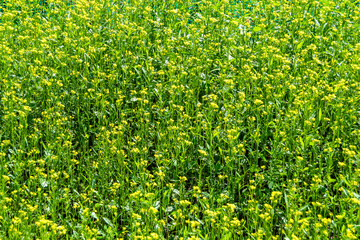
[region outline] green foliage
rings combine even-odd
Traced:
[[[360,235],[360,162],[360,10],[358,1],[196,1],[132,0],[126,1],[104,0],[49,0],[43,1],[15,0],[3,2],[0,9],[0,239],[241,239],[358,239]]]

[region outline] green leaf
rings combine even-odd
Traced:
[[[305,147],[305,145],[303,141],[302,137],[299,137],[299,140],[301,144],[303,150]]]
[[[288,199],[286,193],[284,193],[284,197],[286,206],[286,208],[289,208],[289,204]]]
[[[103,218],[103,219],[105,222],[107,224],[111,227],[113,228],[114,227],[112,223],[108,218],[104,217]]]
[[[303,41],[299,43],[296,47],[297,51],[298,50],[303,46],[304,42],[305,41]]]
[[[92,212],[91,215],[92,218],[97,219],[98,219],[98,218],[95,212]]]
[[[309,207],[308,203],[307,205],[304,206],[299,209],[299,211],[304,211],[308,209]]]
[[[354,197],[360,200],[360,195],[354,192],[353,193]]]
[[[262,30],[261,27],[257,27],[259,26],[253,28],[254,33],[255,32],[258,32]]]

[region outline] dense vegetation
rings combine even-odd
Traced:
[[[359,1],[339,0],[332,1],[296,0],[245,1],[103,0],[49,0],[45,1],[7,0],[0,7],[0,239],[178,239],[360,239],[360,231],[360,10]]]

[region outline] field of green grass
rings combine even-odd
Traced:
[[[288,0],[246,1],[214,0],[210,1],[138,0],[1,0],[0,5],[0,239],[19,240],[97,239],[112,240],[146,240],[317,239],[360,239],[360,2],[352,0]]]

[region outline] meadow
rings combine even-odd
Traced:
[[[0,2],[0,239],[20,240],[80,239],[149,240],[312,239],[360,239],[360,2],[352,0],[271,0],[267,1],[193,0],[175,1],[171,0],[4,0]]]

